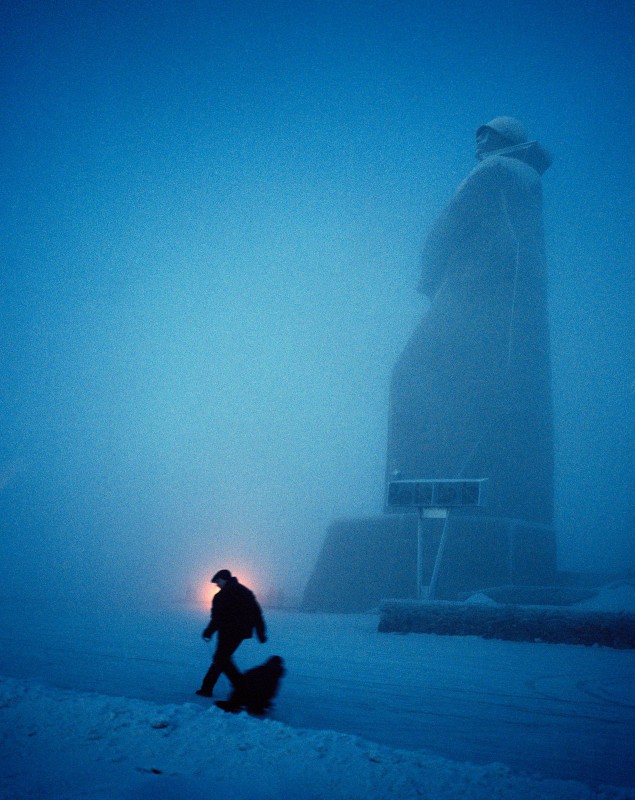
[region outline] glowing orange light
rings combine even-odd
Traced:
[[[200,579],[200,584],[197,580],[196,603],[204,607],[209,608],[213,598],[220,588],[211,582],[211,575]],[[249,571],[240,568],[237,572],[230,568],[232,574],[241,584],[245,585],[258,595],[258,589],[252,582]]]
[[[251,589],[253,592],[257,593],[257,587],[255,586],[250,573],[242,569],[238,572],[231,572],[243,586],[244,585]]]

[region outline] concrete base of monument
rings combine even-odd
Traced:
[[[425,602],[397,600],[384,600],[380,606],[380,618],[378,628],[379,632],[419,633],[460,636],[477,636],[488,639],[604,646],[620,649],[635,648],[635,613],[581,610],[559,605],[540,606],[532,605],[498,604],[492,600],[492,605],[449,601]]]
[[[556,583],[556,558],[555,535],[551,527],[525,521],[452,511],[447,519],[423,519],[421,558],[422,562],[422,582],[429,584],[436,564],[444,526],[446,531],[443,553],[439,560],[435,588],[435,599],[453,600],[491,586],[548,586]],[[418,522],[416,514],[392,515],[338,520],[328,527],[322,549],[304,592],[301,608],[306,611],[357,612],[377,609],[383,597],[417,599]]]

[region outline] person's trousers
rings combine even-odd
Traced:
[[[224,636],[219,632],[218,637],[216,650],[214,654],[212,663],[203,680],[201,690],[211,694],[214,687],[221,673],[225,674],[235,689],[240,683],[241,674],[232,659],[234,653],[244,639],[233,636]]]

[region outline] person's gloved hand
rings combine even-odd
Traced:
[[[207,628],[203,631],[202,636],[202,638],[206,641],[210,641],[211,637],[211,635],[208,629]]]
[[[264,634],[259,634],[258,637],[260,642],[263,643],[263,644],[267,642],[267,636]]]

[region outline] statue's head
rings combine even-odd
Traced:
[[[528,142],[527,134],[522,124],[514,118],[506,116],[501,116],[495,118],[488,123],[479,127],[476,132],[476,155],[479,160],[499,150]]]

